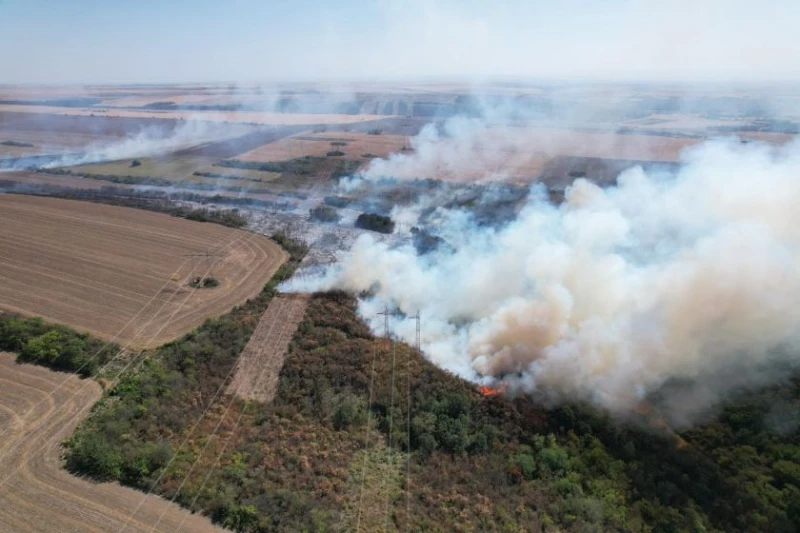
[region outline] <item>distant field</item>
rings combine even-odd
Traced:
[[[200,324],[206,317],[219,315],[258,292],[287,256],[280,247],[265,237],[208,223],[199,223],[150,212],[76,201],[14,195],[0,195],[0,308],[63,323],[106,339],[115,337],[119,343],[131,342],[133,346],[155,346],[178,337]],[[191,276],[206,273],[212,260],[189,259],[184,254],[207,252],[219,255],[212,274],[221,282],[218,288],[193,290],[188,285]]]
[[[14,157],[32,154],[36,154],[41,152],[41,149],[34,145],[32,146],[20,146],[3,144],[4,140],[0,135],[0,158],[5,157]]]
[[[239,156],[238,159],[245,161],[274,162],[307,156],[326,156],[327,152],[339,151],[344,153],[343,158],[358,161],[366,162],[375,157],[386,157],[392,153],[401,151],[408,143],[408,137],[400,135],[372,135],[367,133],[343,132],[335,132],[305,133],[289,137],[264,145]]]
[[[99,189],[110,184],[102,181],[90,179],[85,179],[63,175],[55,175],[44,173],[25,171],[8,172],[0,173],[0,181],[8,181],[21,184],[34,185],[48,185],[74,188],[79,189]]]
[[[640,133],[621,134],[613,132],[589,131],[550,128],[491,127],[470,136],[467,145],[463,139],[441,138],[434,150],[429,150],[425,158],[416,158],[413,152],[406,154],[401,164],[384,165],[380,169],[400,178],[430,177],[451,181],[467,182],[485,179],[507,179],[519,182],[535,180],[553,168],[553,162],[562,158],[580,158],[673,163],[679,161],[682,151],[707,139],[683,136],[651,135]],[[758,139],[775,144],[786,142],[793,136],[755,133],[740,135],[743,139]]]
[[[298,125],[302,124],[319,125],[352,124],[386,118],[380,115],[320,114],[280,113],[245,111],[219,112],[215,111],[180,111],[134,110],[96,107],[61,107],[38,105],[17,105],[1,104],[0,112],[30,113],[75,116],[92,116],[188,120],[189,119],[212,122],[250,123],[268,125]]]
[[[142,178],[162,178],[177,182],[182,181],[212,185],[237,186],[247,188],[253,188],[260,182],[269,182],[278,178],[280,174],[272,172],[267,172],[239,169],[214,167],[213,163],[217,161],[215,157],[168,154],[162,157],[126,159],[109,162],[72,166],[67,168],[70,172],[101,176],[132,176]],[[133,160],[139,161],[140,165],[131,167]],[[196,171],[202,175],[195,175]]]
[[[362,169],[375,157],[386,158],[395,153],[408,157],[413,163],[402,167],[410,174],[397,176],[409,178],[423,176],[453,181],[471,181],[494,177],[525,181],[541,176],[554,157],[566,156],[672,162],[678,159],[682,150],[700,141],[692,138],[580,131],[548,128],[491,127],[471,138],[470,158],[453,156],[465,149],[459,142],[444,138],[440,142],[440,149],[423,160],[417,161],[407,136],[397,135],[344,132],[303,133],[267,144],[238,156],[243,161],[273,162],[308,156],[324,157],[328,152],[339,151],[345,154],[341,158],[363,162]]]
[[[183,157],[170,154],[163,157],[137,158],[125,159],[109,162],[80,165],[69,167],[71,172],[102,175],[149,177],[157,177],[177,180],[192,179],[192,173],[196,170],[212,163],[217,159],[199,156],[194,157],[188,156]],[[135,159],[141,164],[137,166],[130,166]]]
[[[114,136],[81,132],[60,132],[18,129],[11,127],[5,127],[2,120],[4,116],[0,115],[0,155],[7,155],[11,156],[28,154],[53,153],[64,151],[78,151],[88,146],[114,142],[120,138]],[[21,147],[4,145],[5,141],[33,145]]]
[[[3,378],[0,393],[0,480],[3,485],[0,495],[0,530],[19,533],[80,531],[115,532],[127,527],[130,532],[173,532],[185,520],[184,531],[223,531],[211,525],[208,519],[194,515],[158,497],[150,496],[136,514],[132,516],[144,495],[137,491],[111,483],[94,483],[68,474],[61,465],[61,442],[71,434],[77,424],[88,414],[91,407],[101,396],[101,388],[96,382],[26,364],[16,364],[13,355],[0,352],[0,374]]]

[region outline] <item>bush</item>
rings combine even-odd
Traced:
[[[345,153],[339,150],[334,150],[336,151],[330,151],[326,153],[326,156],[329,157],[334,157],[343,156],[346,154]]]
[[[141,166],[142,162],[137,159],[131,160],[130,167],[136,167]]]
[[[326,222],[337,222],[340,218],[337,210],[333,207],[326,205],[320,205],[309,210],[309,215],[311,220]]]
[[[391,234],[394,230],[395,225],[391,218],[373,213],[361,213],[355,223],[355,227],[387,234]]]
[[[237,210],[214,210],[200,208],[193,209],[183,215],[186,219],[202,222],[215,222],[229,227],[240,228],[246,226],[249,222],[249,218]],[[176,216],[180,216],[180,213],[176,213]]]
[[[28,319],[11,315],[1,315],[0,320],[0,349],[18,353],[18,360],[41,365],[57,370],[78,372],[83,378],[93,375],[99,366],[105,363],[116,350],[116,346],[104,343],[85,334],[81,334],[64,326],[48,324],[37,318]]]
[[[353,199],[348,197],[338,196],[328,196],[323,199],[325,204],[333,207],[340,208],[345,207],[351,203]]]
[[[416,227],[412,227],[411,232],[413,236],[413,244],[419,255],[423,255],[436,249],[445,242],[441,237],[431,234],[424,230]]]
[[[209,276],[201,278],[202,277],[196,277],[188,284],[194,288],[213,288],[219,286],[219,282],[216,278]]]
[[[101,481],[118,480],[122,473],[123,459],[117,447],[108,442],[99,434],[90,433],[67,441],[65,445],[68,450],[66,465],[69,472],[87,475]]]
[[[535,458],[526,453],[518,453],[512,456],[512,464],[519,472],[523,478],[530,480],[535,479],[537,468]]]
[[[15,147],[34,147],[34,145],[30,143],[21,142],[10,140],[5,140],[7,141],[0,142],[0,145],[4,146]]]

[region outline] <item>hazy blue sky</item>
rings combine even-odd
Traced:
[[[273,81],[331,79],[365,80],[429,76],[482,78],[500,76],[545,78],[767,80],[800,79],[800,0],[340,0],[336,1],[286,0],[0,0],[0,83],[43,82]]]

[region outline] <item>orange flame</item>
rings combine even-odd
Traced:
[[[503,387],[498,388],[494,388],[486,386],[480,386],[478,389],[479,393],[487,397],[493,396],[501,394],[505,392],[505,385],[501,386]]]

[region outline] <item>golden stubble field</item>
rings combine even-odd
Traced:
[[[16,195],[0,195],[0,309],[25,315],[39,316],[133,347],[153,347],[178,337],[202,323],[207,317],[221,315],[237,304],[259,293],[265,283],[286,259],[286,254],[277,244],[263,236],[210,223],[194,222],[157,213],[70,200]],[[216,288],[194,289],[188,285],[191,277],[206,274],[208,270],[221,284]],[[208,258],[189,258],[186,254],[213,254]]]
[[[95,381],[78,379],[75,375],[55,372],[41,367],[15,363],[13,354],[0,353],[0,476],[0,532],[28,533],[41,532],[115,532],[124,529],[131,532],[175,532],[180,526],[182,531],[223,531],[213,526],[205,517],[193,515],[162,499],[111,483],[94,483],[71,475],[63,469],[61,458],[61,442],[69,436],[77,425],[89,412],[91,407],[101,396],[101,388]]]

